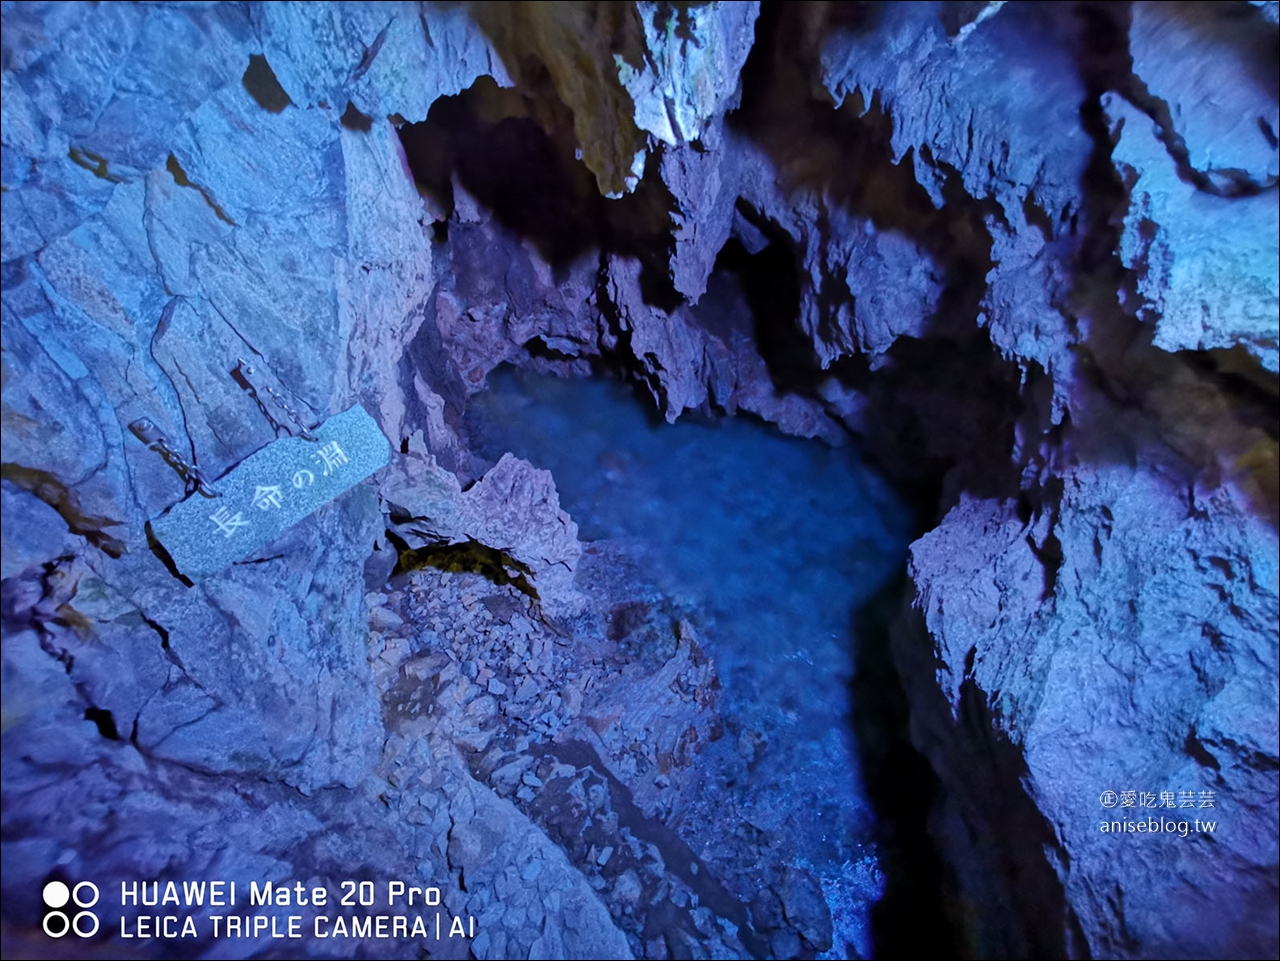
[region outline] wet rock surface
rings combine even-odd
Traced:
[[[769,758],[759,725],[736,729],[709,625],[647,570],[635,546],[584,536],[556,490],[565,479],[474,449],[463,414],[502,363],[569,377],[605,373],[637,384],[662,420],[750,413],[796,436],[858,445],[920,506],[907,595],[861,601],[900,612],[866,631],[902,708],[854,715],[889,876],[883,908],[918,864],[889,856],[932,843],[945,862],[928,896],[945,951],[983,956],[1274,957],[1277,950],[1277,225],[1276,4],[583,4],[7,4],[3,7],[0,274],[3,310],[3,919],[6,956],[48,952],[39,891],[48,880],[297,882],[325,889],[345,925],[342,881],[402,879],[441,889],[423,924],[477,921],[476,936],[308,939],[304,952],[323,956],[842,957],[841,917],[867,911],[876,883],[835,890],[776,833],[698,780],[700,771]],[[360,403],[392,443],[392,464],[246,559],[195,585],[174,575],[146,522],[191,492],[179,460],[213,481],[300,420],[310,425]],[[929,835],[892,808],[888,773],[922,765]],[[1141,817],[1191,818],[1184,791],[1215,829],[1148,837],[1099,829]],[[88,952],[121,952],[121,907],[106,904]],[[871,948],[887,952],[921,933],[878,913]],[[252,934],[223,942],[236,956],[282,956],[279,942]],[[145,417],[168,441],[164,458],[130,428]],[[234,374],[242,357],[260,374],[252,392]],[[167,957],[173,945],[151,939],[128,949]],[[190,910],[207,932],[217,908]],[[599,470],[628,471],[625,451]]]

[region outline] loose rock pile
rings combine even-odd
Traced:
[[[626,945],[637,957],[738,957],[783,951],[789,956],[811,955],[830,946],[830,921],[816,880],[799,870],[775,896],[767,881],[785,856],[756,841],[751,876],[727,878],[704,858],[716,849],[737,851],[751,826],[728,822],[719,830],[734,839],[727,847],[698,824],[700,837],[685,839],[674,829],[703,777],[692,770],[694,755],[725,731],[716,708],[718,680],[691,621],[653,594],[608,606],[593,605],[568,625],[545,619],[536,598],[473,573],[426,569],[395,577],[394,591],[369,593],[369,657],[381,696],[388,733],[382,771],[392,787],[382,798],[411,822],[428,826],[460,881],[454,913],[475,915],[484,934],[473,945],[478,957],[503,957],[517,945],[536,945],[549,956],[572,956],[589,941],[604,948]],[[757,902],[749,913],[741,892],[754,886]],[[591,890],[600,914],[576,900]],[[470,814],[459,818],[459,796]],[[702,859],[689,844],[701,842]]]

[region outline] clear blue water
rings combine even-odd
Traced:
[[[902,568],[909,537],[909,513],[882,480],[859,462],[853,450],[784,436],[769,425],[743,417],[716,420],[685,418],[673,426],[659,421],[628,386],[609,380],[566,380],[502,368],[489,377],[489,390],[473,399],[466,418],[480,454],[495,460],[508,450],[553,473],[563,508],[578,522],[582,540],[621,540],[656,587],[704,612],[704,639],[721,672],[723,713],[764,737],[764,749],[747,782],[736,786],[735,802],[746,820],[779,839],[789,861],[818,873],[846,937],[867,950],[864,905],[878,894],[878,873],[869,850],[874,815],[862,789],[849,718],[849,683],[854,665],[853,611]],[[708,756],[704,763],[731,766],[729,757]],[[731,752],[733,738],[726,738],[710,751]]]

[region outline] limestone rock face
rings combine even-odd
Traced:
[[[1155,325],[1155,345],[1171,351],[1243,346],[1274,374],[1279,350],[1275,320],[1280,308],[1277,237],[1280,227],[1274,195],[1280,175],[1275,131],[1280,129],[1274,77],[1263,77],[1271,53],[1262,48],[1275,36],[1242,11],[1224,12],[1196,5],[1136,4],[1129,36],[1134,61],[1130,100],[1111,97],[1105,106],[1117,141],[1113,155],[1131,195],[1121,242],[1122,261],[1134,274],[1135,297],[1128,307]],[[1249,64],[1245,76],[1230,73],[1233,63]]]
[[[894,476],[929,493],[933,520],[910,553],[911,593],[891,645],[911,706],[911,738],[942,784],[930,831],[955,876],[956,925],[969,953],[985,956],[1275,957],[1277,740],[1277,176],[1276,4],[962,4],[352,3],[3,5],[0,256],[3,344],[4,922],[22,950],[45,947],[34,890],[48,879],[280,879],[423,878],[448,890],[448,917],[480,917],[483,938],[437,946],[440,956],[733,956],[826,951],[832,920],[812,876],[791,864],[748,911],[668,823],[700,746],[719,731],[714,674],[682,619],[652,607],[660,650],[628,654],[609,644],[605,606],[630,602],[587,556],[549,474],[514,456],[484,463],[470,448],[461,412],[504,362],[577,377],[604,370],[640,383],[668,422],[690,411],[754,414],[797,436],[863,443]],[[299,420],[312,425],[356,403],[370,412],[396,451],[388,467],[251,557],[194,586],[173,574],[146,523],[188,493],[182,477],[130,429],[149,419],[180,459],[214,480]],[[1102,828],[1141,817],[1193,822],[1157,838]],[[446,560],[470,549],[495,569],[455,573]],[[430,553],[444,568],[403,582],[414,552]],[[237,377],[241,359],[258,371],[253,393]],[[373,940],[347,943],[353,956],[386,950]]]
[[[616,4],[592,0],[553,4],[495,3],[474,4],[471,11],[517,77],[531,81],[531,59],[545,70],[558,98],[573,112],[573,125],[584,165],[594,174],[601,193],[614,198],[635,190],[645,173],[650,143],[681,144],[700,140],[736,99],[738,74],[752,46],[758,2],[716,3],[673,9],[657,3]]]
[[[1004,950],[1079,951],[1078,932],[1089,932],[1092,954],[1122,953],[1124,937],[1136,938],[1151,955],[1251,954],[1270,936],[1259,909],[1276,891],[1266,879],[1274,850],[1259,819],[1269,777],[1258,767],[1274,748],[1277,727],[1268,702],[1276,655],[1263,627],[1276,619],[1275,529],[1236,491],[1184,491],[1127,467],[1081,467],[1064,475],[1061,498],[1028,524],[1009,502],[965,500],[913,548],[912,575],[921,587],[915,605],[933,642],[931,665],[924,648],[902,643],[898,651],[920,686],[916,694],[936,700],[935,710],[920,713],[915,734],[956,784],[976,748],[962,746],[985,722],[998,731],[995,742],[976,749],[998,757],[1006,791],[1020,782],[1034,809],[987,786],[955,799],[947,837],[1020,830],[1043,841],[1052,873],[1027,864],[1028,889],[1002,893],[1010,901],[1044,896],[1057,876],[1066,900],[1059,903],[1062,943],[1045,942],[1045,929],[982,933],[991,945],[1005,938]],[[1116,853],[1132,837],[1102,833],[1104,821],[1178,822],[1151,846]],[[955,849],[956,863],[969,863],[975,889],[1010,871],[976,849]],[[1121,913],[1109,896],[1119,875],[1149,879],[1143,891],[1130,894]],[[1136,792],[1123,807],[1108,806],[1105,792]],[[1185,889],[1158,883],[1167,873],[1196,880]],[[1231,896],[1242,876],[1257,879],[1242,897]],[[1172,898],[1182,905],[1174,921],[1159,906]],[[992,554],[973,553],[977,529]],[[1221,905],[1211,918],[1201,914],[1205,903]],[[1218,868],[1203,874],[1198,867],[1210,859]],[[1019,624],[1020,641],[1010,640],[1011,624]]]

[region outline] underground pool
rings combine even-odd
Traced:
[[[503,367],[489,377],[488,390],[471,399],[466,418],[474,450],[494,461],[509,451],[552,473],[563,508],[577,521],[583,542],[609,541],[620,545],[655,589],[698,615],[705,644],[717,666],[722,687],[720,705],[731,735],[708,746],[698,760],[703,780],[680,820],[687,840],[714,845],[716,811],[724,792],[731,792],[746,821],[772,838],[779,854],[820,877],[839,937],[869,952],[866,912],[884,884],[875,856],[875,815],[863,784],[851,720],[850,690],[857,650],[854,613],[900,572],[909,538],[910,511],[852,449],[790,437],[749,417],[688,416],[667,425],[629,385],[605,378],[567,379]]]

